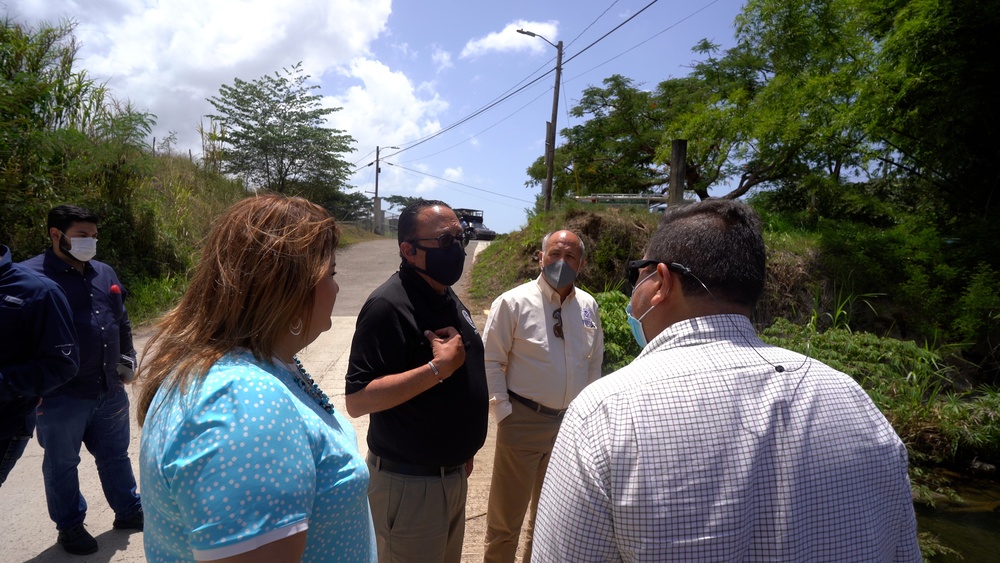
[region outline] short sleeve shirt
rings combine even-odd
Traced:
[[[457,466],[472,458],[485,442],[488,422],[488,395],[485,371],[483,342],[470,314],[450,288],[443,295],[435,292],[415,271],[404,267],[370,295],[359,315],[352,345],[346,383],[346,393],[356,392],[378,377],[400,373],[425,365],[434,357],[424,331],[453,327],[461,333],[465,349],[465,364],[440,384],[393,408],[371,414],[368,437],[369,451],[393,461],[431,466]]]
[[[149,561],[183,561],[223,557],[242,553],[309,529],[302,561],[376,561],[376,551],[372,521],[367,499],[368,469],[358,451],[355,432],[340,413],[328,414],[298,387],[288,369],[258,362],[247,351],[223,356],[200,383],[194,383],[182,393],[161,388],[151,404],[141,438],[140,469],[146,518],[144,534],[145,554]]]

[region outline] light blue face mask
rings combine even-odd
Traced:
[[[632,316],[631,298],[626,308],[627,321],[631,329],[634,339],[641,348],[645,348],[647,341],[643,329],[641,321],[656,305],[652,305],[649,309],[638,318]],[[633,296],[635,290],[645,281],[655,274],[651,274],[635,285],[633,289]]]
[[[630,327],[635,340],[641,348],[645,348],[647,343],[641,322],[641,321],[655,306],[650,307],[642,316],[637,319],[631,315],[631,302],[626,308],[627,321]]]

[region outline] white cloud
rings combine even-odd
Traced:
[[[329,72],[340,72],[344,64],[369,53],[369,45],[385,31],[392,0],[298,0],[294,2],[275,2],[271,0],[97,0],[84,3],[71,0],[8,0],[8,13],[19,18],[55,22],[70,18],[78,23],[75,35],[81,47],[77,66],[99,81],[106,80],[113,96],[130,99],[139,108],[158,115],[154,135],[162,139],[168,130],[177,132],[179,147],[201,151],[196,129],[203,116],[213,110],[205,98],[218,94],[220,85],[231,84],[236,77],[250,81],[303,61],[303,70],[317,81]]]
[[[440,48],[435,48],[431,56],[432,61],[434,64],[437,72],[440,72],[453,66],[451,54],[447,51]]]
[[[544,22],[534,22],[523,20],[518,20],[507,25],[502,31],[490,33],[484,37],[471,40],[467,42],[461,53],[459,58],[475,58],[491,52],[529,51],[533,53],[542,53],[552,48],[540,38],[532,37],[516,32],[519,28],[542,36],[553,43],[557,43],[558,27],[558,22],[554,21]]]
[[[358,142],[358,147],[377,146],[390,146],[421,137],[439,130],[441,126],[436,116],[446,110],[449,105],[430,89],[424,90],[415,86],[403,73],[391,70],[381,62],[360,58],[352,62],[347,71],[348,77],[359,80],[361,84],[348,87],[343,95],[329,96],[324,99],[324,106],[344,108],[330,116],[331,125],[352,135]]]

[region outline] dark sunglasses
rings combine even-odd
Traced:
[[[439,247],[444,248],[448,247],[456,243],[464,244],[467,235],[463,232],[458,235],[454,235],[450,233],[445,233],[437,237],[423,238],[418,238],[410,239],[410,242],[419,241],[435,240],[439,242]]]
[[[638,281],[639,271],[651,265],[666,264],[669,270],[682,275],[690,274],[690,270],[684,265],[674,262],[667,262],[655,260],[642,259],[644,260],[635,260],[628,262],[627,271],[627,279],[628,283],[626,287],[626,294],[630,297]]]
[[[560,338],[564,338],[563,327],[561,315],[561,308],[554,310],[552,315],[554,320],[556,321],[553,330],[556,337]]]

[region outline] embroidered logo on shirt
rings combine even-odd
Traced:
[[[584,308],[582,312],[583,320],[583,325],[588,328],[596,328],[596,325],[593,319],[593,315],[592,311],[588,308]]]
[[[14,296],[8,295],[2,295],[2,301],[7,304],[19,307],[23,305],[23,300]]]
[[[471,316],[467,310],[462,310],[462,314],[465,319],[474,330],[477,335],[479,334],[478,328],[476,326]]]

